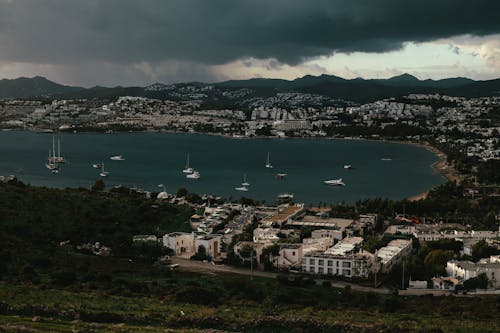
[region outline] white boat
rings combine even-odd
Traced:
[[[187,156],[185,169],[183,169],[183,173],[188,174],[192,174],[194,171],[194,169],[189,166],[189,154],[188,152]]]
[[[345,166],[344,164],[344,169],[353,169],[352,165],[348,164],[346,164]]]
[[[272,164],[270,162],[270,154],[268,151],[267,158],[265,166],[267,168],[273,168]]]
[[[327,185],[336,186],[345,186],[345,183],[344,183],[342,178],[338,178],[340,179],[337,179],[327,180],[323,182]]]
[[[194,170],[193,169],[192,173],[186,174],[186,178],[189,179],[200,179],[201,177],[200,173],[198,171]]]
[[[277,196],[277,201],[280,202],[288,202],[292,200],[293,200],[294,196],[292,193],[282,193]]]
[[[46,168],[50,170],[56,170],[58,169],[58,165],[54,162],[54,157],[55,157],[53,153],[52,153],[50,149],[49,148],[48,163],[45,164]]]
[[[243,191],[245,192],[249,190],[248,187],[244,186],[240,186],[242,187],[236,187],[235,190],[239,191]]]
[[[250,186],[250,183],[248,183],[246,178],[246,174],[244,174],[243,181],[241,185],[244,187],[246,187]]]
[[[285,173],[279,173],[274,176],[278,179],[285,179],[287,176],[287,174]]]
[[[55,139],[53,136],[53,145],[52,149],[54,153],[52,157],[51,156],[51,161],[54,163],[64,163],[66,162],[64,158],[64,157],[61,156],[60,140],[58,138],[58,152],[56,157],[55,150]]]
[[[123,161],[126,159],[121,155],[116,155],[109,158],[112,160],[117,161]]]
[[[101,164],[100,163],[96,163],[91,166],[96,169],[100,169],[101,168]]]
[[[386,158],[381,158],[382,161],[392,161],[392,158],[390,158],[384,157]]]
[[[104,163],[102,163],[101,168],[100,176],[103,177],[107,177],[109,174],[109,172],[105,171],[104,167]]]

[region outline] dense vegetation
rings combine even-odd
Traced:
[[[72,253],[90,252],[90,246],[98,242],[103,246],[111,248],[111,255],[121,258],[133,258],[141,253],[132,243],[132,236],[139,234],[153,234],[160,236],[168,232],[190,230],[188,220],[193,211],[190,207],[155,202],[147,199],[142,195],[90,191],[86,189],[68,189],[64,190],[30,187],[18,182],[0,185],[0,225],[2,229],[0,236],[0,274],[19,277],[25,274],[31,275],[39,269],[53,270],[56,261],[63,266],[65,261],[71,266],[73,260]]]

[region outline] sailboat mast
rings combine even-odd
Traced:
[[[58,138],[58,156],[60,159],[61,156],[60,145],[60,141]]]

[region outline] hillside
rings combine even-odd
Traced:
[[[210,84],[197,82],[173,84],[167,85],[159,83],[144,87],[100,87],[84,88],[61,85],[41,77],[27,78],[20,78],[12,80],[0,80],[0,99],[13,98],[45,97],[60,98],[107,98],[127,95],[161,99],[182,100],[199,100],[222,107],[233,107],[233,102],[223,96],[245,89],[250,91],[244,98],[263,97],[269,97],[281,92],[296,92],[323,95],[327,97],[361,103],[369,102],[379,99],[404,96],[412,93],[427,94],[439,93],[454,96],[474,97],[483,96],[500,96],[500,79],[483,81],[476,81],[466,78],[451,78],[439,80],[421,80],[409,74],[404,74],[387,79],[345,79],[335,76],[326,74],[318,76],[308,75],[292,80],[257,78],[245,80],[233,80]]]

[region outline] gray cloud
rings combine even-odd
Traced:
[[[338,52],[364,51],[369,52],[384,52],[401,48],[404,41],[426,41],[463,34],[484,35],[500,32],[500,21],[497,16],[500,9],[500,1],[421,0],[412,2],[397,0],[362,1],[340,0],[171,0],[0,0],[0,59],[21,62],[50,63],[107,62],[119,63],[158,62],[168,59],[184,60],[209,64],[220,64],[244,57],[273,58],[285,63],[296,64],[306,58]]]

